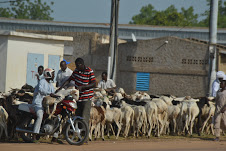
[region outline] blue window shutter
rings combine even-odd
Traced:
[[[138,72],[137,75],[136,86],[136,90],[139,91],[148,91],[149,89],[149,83],[150,77],[150,73],[148,73]]]
[[[38,54],[32,53],[28,53],[27,56],[27,72],[26,83],[34,87],[37,85],[38,81],[37,82],[37,77],[34,75],[38,72],[38,68],[41,64],[43,67],[44,63],[44,54]]]

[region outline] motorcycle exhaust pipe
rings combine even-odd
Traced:
[[[30,130],[23,129],[16,127],[16,131],[19,132],[27,133],[34,134],[34,132]],[[42,133],[37,134],[40,135],[47,135],[43,133]]]

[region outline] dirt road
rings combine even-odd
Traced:
[[[42,142],[39,144],[17,143],[0,143],[0,151],[59,151],[94,151],[146,151],[150,150],[161,151],[181,151],[183,150],[188,151],[192,150],[207,151],[226,151],[226,141],[224,140],[220,142],[214,142],[210,140],[190,139],[157,139],[151,140],[153,139],[138,140],[134,139],[134,140],[108,141],[97,141],[89,142],[89,145],[75,146],[70,145],[66,142],[63,143],[65,144],[51,144],[48,142]]]

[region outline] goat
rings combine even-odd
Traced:
[[[132,125],[133,125],[134,119],[134,111],[129,105],[124,102],[125,101],[120,100],[121,105],[122,117],[122,122],[125,129],[124,132],[124,137],[126,138],[128,136],[131,124]]]
[[[168,117],[167,112],[168,108],[167,104],[161,99],[159,98],[155,98],[151,100],[153,101],[152,102],[156,103],[156,105],[158,109],[158,120],[160,124],[161,128],[160,129],[160,133],[159,131],[158,135],[163,133],[164,127],[167,121],[167,115]]]
[[[97,132],[99,128],[98,129],[98,125],[101,126],[101,130],[102,140],[106,140],[104,138],[104,134],[105,118],[105,112],[106,112],[104,108],[105,107],[100,106],[100,107],[93,106],[95,107],[91,107],[90,114],[89,127],[90,131],[89,136],[90,142],[92,139],[92,133],[95,128],[95,141],[97,137]]]
[[[117,126],[118,128],[117,136],[116,134],[116,139],[118,139],[121,129],[122,118],[122,114],[121,109],[113,107],[114,108],[110,108],[109,104],[105,102],[103,102],[103,105],[106,111],[106,116],[105,114],[106,119],[107,131],[108,138],[109,136],[109,127],[110,125],[114,136],[115,136],[115,133],[112,126],[112,124],[114,121]]]
[[[134,133],[134,138],[136,135],[136,137],[140,136],[138,135],[141,128],[142,128],[143,134],[147,133],[146,132],[147,120],[145,108],[142,106],[134,106],[132,107],[134,110],[134,123],[133,127]]]
[[[2,107],[4,106],[0,106],[0,140],[3,132],[4,130],[6,139],[8,138],[7,125],[8,118],[8,114],[4,108]]]
[[[147,129],[149,129],[148,132],[148,138],[150,137],[151,133],[153,127],[157,126],[159,130],[158,118],[157,117],[158,110],[157,106],[154,102],[148,101],[146,105],[144,106],[146,111],[147,123]],[[159,132],[157,135],[159,136]]]
[[[70,95],[72,95],[74,101],[77,101],[79,98],[79,91],[76,89],[69,89],[65,90],[63,89],[56,93],[57,96],[59,96],[58,98],[54,98],[50,96],[47,96],[43,98],[42,104],[45,109],[46,109],[46,113],[50,114],[49,117],[50,119],[52,116],[55,112],[57,104],[62,101],[65,97],[65,96]],[[52,113],[50,113],[49,106],[52,106],[50,105],[54,105],[53,108]]]

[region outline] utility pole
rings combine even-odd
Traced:
[[[216,58],[218,58],[216,54],[217,54],[216,43],[217,45],[217,28],[218,10],[218,0],[211,0],[210,9],[210,15],[209,28],[210,32],[209,39],[209,74],[208,78],[209,82],[209,92],[208,96],[211,96],[212,94],[212,84],[213,82],[216,78],[216,67],[217,63],[216,63],[218,59]]]
[[[116,76],[118,55],[118,23],[119,5],[119,0],[112,0],[111,5],[111,12],[110,29],[110,44],[109,48],[108,65],[108,78],[109,78],[116,82]]]

